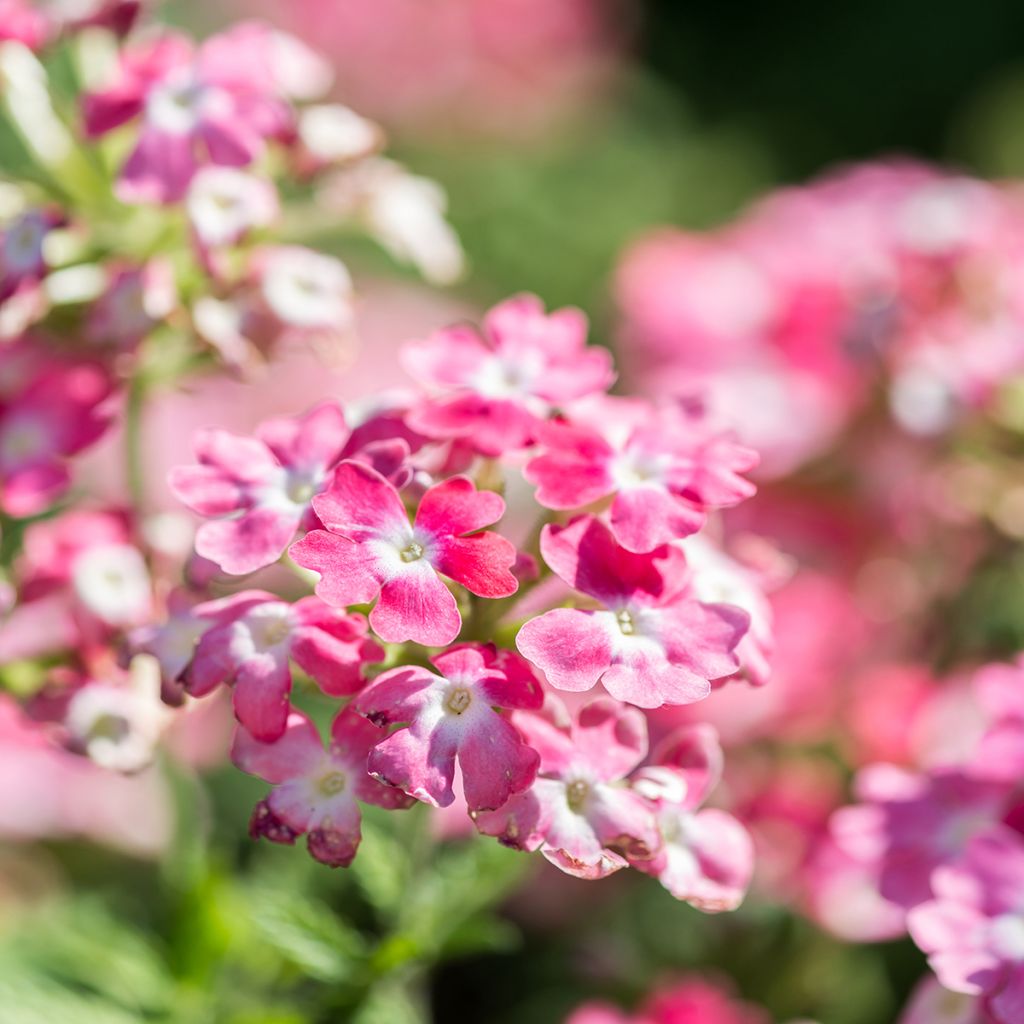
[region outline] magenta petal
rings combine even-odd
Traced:
[[[591,613],[573,609],[555,609],[525,623],[516,637],[516,644],[520,652],[543,672],[550,683],[558,689],[580,692],[591,689],[610,666],[612,655],[611,642],[607,631],[598,624]]]
[[[505,501],[494,491],[477,490],[472,481],[462,475],[444,481],[430,488],[423,496],[416,515],[416,524],[435,536],[468,534],[472,533],[496,522],[505,512]]]
[[[335,402],[325,402],[318,405],[301,417],[281,417],[265,421],[257,428],[256,435],[274,454],[282,465],[305,468],[328,467],[337,462],[350,435],[342,409]]]
[[[382,673],[355,699],[355,709],[376,724],[391,724],[411,722],[430,698],[432,689],[439,683],[439,677],[425,668],[418,666],[402,666]]]
[[[425,559],[413,563],[383,586],[377,603],[370,615],[370,623],[377,634],[386,642],[399,643],[411,640],[425,646],[443,646],[452,642],[461,630],[461,618],[455,598]]]
[[[478,680],[477,685],[482,695],[491,705],[510,709],[537,710],[543,706],[544,698],[543,686],[528,662],[514,651],[501,650],[493,665],[502,675]]]
[[[488,716],[465,734],[459,743],[458,756],[466,802],[471,812],[495,810],[503,805],[513,795],[529,787],[535,778],[540,759],[538,753],[524,744],[518,732],[498,714],[491,712]]]
[[[355,643],[345,643],[324,630],[307,626],[294,629],[291,636],[290,649],[292,659],[314,680],[324,693],[334,696],[348,696],[358,691],[364,682],[362,650],[362,640]]]
[[[346,460],[339,464],[328,489],[312,498],[312,506],[320,520],[327,529],[356,541],[378,537],[382,534],[407,533],[409,528],[408,517],[400,497],[394,487],[376,471],[362,463]]]
[[[317,595],[329,604],[340,607],[368,603],[376,597],[380,589],[379,570],[376,557],[368,548],[325,530],[313,530],[289,549],[289,555],[299,566],[319,572],[321,576],[315,587]]]
[[[269,743],[277,740],[285,732],[290,708],[289,695],[291,688],[291,677],[286,658],[276,658],[269,654],[264,654],[249,659],[239,666],[233,691],[233,703],[237,720],[258,740]]]
[[[513,848],[532,851],[540,847],[549,822],[549,812],[533,788],[512,797],[509,801],[496,811],[482,812],[474,816],[474,824],[482,834],[496,837],[500,843]]]
[[[580,516],[565,527],[549,525],[544,528],[541,538],[541,549],[545,562],[571,587],[608,603],[620,598],[628,597],[637,592],[652,595],[660,594],[665,584],[656,561],[651,555],[631,553],[616,543],[608,526],[593,516]]]
[[[679,728],[661,741],[652,758],[654,764],[670,767],[679,773],[686,782],[685,808],[691,809],[701,805],[720,780],[724,765],[724,757],[717,732],[712,725],[705,723],[697,723]]]
[[[243,728],[236,728],[231,754],[232,762],[243,771],[259,777],[272,784],[280,784],[291,778],[301,777],[312,771],[320,761],[323,755],[322,743],[315,726],[305,715],[299,712],[292,712],[288,717],[284,733],[273,743],[265,743],[257,740]]]
[[[438,540],[438,552],[433,561],[436,568],[439,572],[464,586],[471,592],[482,597],[496,599],[512,595],[518,588],[518,581],[512,571],[517,555],[514,545],[504,537],[492,532],[485,532],[467,537],[445,537]]]
[[[294,536],[300,521],[299,514],[264,508],[254,508],[236,519],[219,520],[203,523],[197,531],[195,546],[197,553],[218,565],[224,572],[234,575],[245,575],[272,564],[279,559]]]
[[[437,807],[448,807],[454,800],[452,782],[454,777],[457,740],[454,730],[439,728],[422,737],[415,735],[412,729],[401,729],[390,736],[369,753],[368,770],[386,784],[397,787],[419,800]]]
[[[650,552],[662,545],[687,536],[699,530],[706,520],[705,513],[657,486],[639,486],[620,491],[612,504],[611,526],[616,539],[623,547],[632,552]]]

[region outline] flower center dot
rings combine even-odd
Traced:
[[[617,613],[616,619],[621,632],[626,635],[630,635],[636,632],[636,627],[632,614],[627,610],[623,609]]]
[[[423,557],[424,551],[422,545],[417,542],[413,541],[405,548],[401,550],[400,554],[403,561],[409,563],[419,560]]]
[[[466,711],[472,701],[472,696],[469,690],[465,688],[456,688],[450,695],[447,702],[447,708],[453,713],[459,715]]]
[[[318,788],[321,793],[326,796],[336,795],[344,790],[346,785],[346,779],[344,774],[338,771],[331,771],[321,777],[318,783]]]
[[[589,787],[585,781],[577,780],[569,784],[568,783],[566,795],[568,805],[571,810],[576,813],[581,812],[589,792]]]

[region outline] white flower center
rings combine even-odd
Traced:
[[[576,814],[582,814],[590,792],[590,787],[588,783],[581,779],[576,779],[566,784],[566,801],[571,811]]]
[[[625,635],[631,635],[635,633],[636,627],[632,613],[627,609],[622,609],[616,615],[616,621],[621,632]]]
[[[213,91],[187,74],[173,76],[164,83],[151,91],[146,101],[146,119],[160,130],[172,135],[185,136],[194,131],[213,99]]]
[[[462,687],[455,687],[450,693],[447,700],[446,705],[447,710],[456,715],[461,715],[472,705],[473,697],[471,692],[468,688]]]
[[[400,550],[400,556],[403,562],[410,563],[420,560],[424,555],[424,549],[421,544],[414,540],[405,547]]]

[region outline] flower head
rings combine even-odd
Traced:
[[[370,752],[369,771],[377,778],[435,806],[448,806],[454,801],[453,783],[456,759],[459,764],[467,806],[473,812],[496,809],[533,782],[539,759],[535,751],[525,745],[517,730],[493,708],[538,709],[543,701],[542,688],[527,664],[514,653],[473,646],[455,647],[431,659],[439,674],[417,666],[397,668],[379,676],[356,700],[355,708],[379,725],[403,724]]]
[[[422,497],[412,524],[396,488],[373,469],[351,460],[340,463],[328,489],[313,500],[313,507],[325,529],[313,530],[290,549],[293,561],[322,575],[315,590],[328,603],[344,607],[378,600],[370,616],[370,624],[383,640],[398,643],[408,640],[434,647],[453,642],[461,629],[461,618],[455,597],[441,579],[444,575],[480,597],[497,598],[511,595],[519,586],[511,571],[516,557],[515,547],[499,534],[482,529],[500,519],[506,505],[494,492],[478,491],[466,477],[453,477],[430,488]]]
[[[256,806],[249,828],[252,835],[290,844],[305,833],[312,857],[331,866],[348,866],[354,858],[361,838],[361,802],[393,809],[409,806],[415,801],[398,789],[382,785],[366,773],[368,751],[384,736],[383,731],[349,708],[340,712],[332,724],[330,742],[326,750],[313,723],[299,711],[289,714],[285,729],[275,742],[260,742],[242,728],[236,732],[231,759],[243,770],[274,785],[270,795]]]
[[[647,708],[689,703],[705,698],[710,691],[710,681],[733,673],[739,665],[734,652],[748,625],[748,615],[734,606],[700,603],[689,594],[685,558],[677,548],[662,548],[648,554],[634,554],[619,545],[604,522],[585,515],[566,527],[546,526],[542,535],[541,548],[545,561],[568,585],[603,604],[602,610],[555,609],[525,623],[516,639],[519,650],[545,673],[552,685],[562,690],[587,691],[600,682],[613,697]]]

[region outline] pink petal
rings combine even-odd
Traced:
[[[368,770],[386,784],[397,787],[419,800],[436,807],[447,807],[454,801],[453,782],[457,744],[457,735],[453,729],[436,728],[424,736],[415,735],[412,728],[398,730],[371,751],[368,760]]]
[[[412,722],[430,699],[432,690],[440,683],[439,677],[425,668],[418,666],[403,666],[381,673],[355,700],[356,711],[378,725]]]
[[[663,739],[654,753],[652,760],[655,764],[668,766],[679,772],[686,781],[686,808],[691,809],[701,805],[720,780],[724,765],[724,757],[717,732],[711,724],[697,723],[682,727]]]
[[[382,660],[383,651],[371,641],[343,642],[322,629],[310,627],[298,627],[292,631],[290,646],[291,657],[317,684],[324,693],[333,696],[347,696],[359,691],[364,682],[363,665],[363,644],[368,643],[371,655],[376,651],[376,656],[372,660]]]
[[[409,522],[403,503],[395,488],[376,471],[360,463],[345,459],[337,466],[329,489],[312,498],[312,506],[320,520],[327,529],[357,541],[395,533],[404,534],[409,531]]]
[[[249,774],[257,776],[274,785],[281,784],[289,779],[303,777],[315,768],[323,756],[323,745],[315,726],[304,714],[294,711],[288,716],[285,730],[276,741],[268,743],[259,741],[242,727],[236,728],[230,757],[236,766]]]
[[[478,490],[469,478],[462,476],[456,476],[435,485],[425,493],[420,503],[415,520],[416,526],[422,528],[437,537],[472,533],[492,524],[503,516],[506,502],[494,491]]]
[[[173,467],[168,474],[168,483],[173,494],[190,509],[204,516],[219,516],[226,515],[241,507],[246,497],[246,491],[236,480],[229,476],[219,467],[203,465]]]
[[[663,587],[663,580],[653,556],[630,553],[616,543],[609,529],[604,523],[592,516],[580,516],[565,527],[546,525],[541,535],[541,550],[545,561],[570,587],[607,602],[639,592],[654,595],[660,593]]]
[[[402,572],[383,585],[380,597],[369,618],[374,631],[386,642],[401,643],[409,640],[426,646],[443,646],[453,642],[461,628],[461,619],[456,600],[425,558],[408,565]]]
[[[234,575],[244,575],[273,564],[281,557],[299,526],[301,514],[267,508],[255,508],[234,519],[219,520],[203,523],[196,532],[195,547],[197,553],[218,565],[224,572]]]
[[[466,802],[471,812],[495,810],[505,804],[513,794],[523,791],[534,782],[540,759],[538,753],[524,744],[518,732],[498,714],[491,712],[474,728],[465,732],[458,745],[458,756]]]
[[[591,689],[611,665],[612,649],[608,632],[597,623],[591,613],[573,609],[555,609],[525,623],[516,637],[516,645],[520,652],[543,672],[550,683],[558,689],[579,692]]]
[[[289,548],[289,555],[299,566],[319,572],[321,576],[315,587],[317,595],[327,603],[340,607],[371,602],[380,590],[380,571],[376,555],[365,546],[324,530],[313,530]]]
[[[498,652],[493,664],[501,673],[501,677],[492,677],[479,680],[477,684],[482,696],[493,706],[512,709],[538,710],[542,707],[544,700],[544,692],[542,684],[527,661],[514,652],[503,649]]]
[[[648,749],[647,722],[643,714],[634,708],[625,707],[613,700],[601,698],[584,706],[579,712],[571,733],[578,752],[595,771],[599,779],[606,782],[622,779],[646,756]]]
[[[238,667],[233,693],[233,704],[237,719],[256,739],[265,742],[273,742],[285,732],[290,709],[289,698],[292,681],[286,658],[263,654],[246,660]]]
[[[667,657],[674,663],[685,666],[704,679],[712,680],[732,675],[740,665],[734,650],[750,626],[750,618],[746,612],[736,606],[724,604],[705,604],[689,600],[683,600],[664,610],[659,627],[659,638],[664,645]]]
[[[611,525],[616,541],[631,552],[649,552],[662,545],[687,536],[699,530],[706,521],[706,513],[653,484],[620,490],[613,503],[611,513]]]
[[[678,706],[704,700],[712,692],[708,680],[685,665],[674,664],[667,660],[664,652],[655,645],[641,641],[635,645],[630,645],[616,652],[613,663],[600,679],[609,694],[617,699],[644,708],[656,708],[666,705]]]
[[[349,436],[349,432],[342,409],[335,402],[323,402],[300,417],[282,417],[265,421],[257,428],[256,435],[273,453],[282,465],[300,467],[329,467],[339,460]]]

